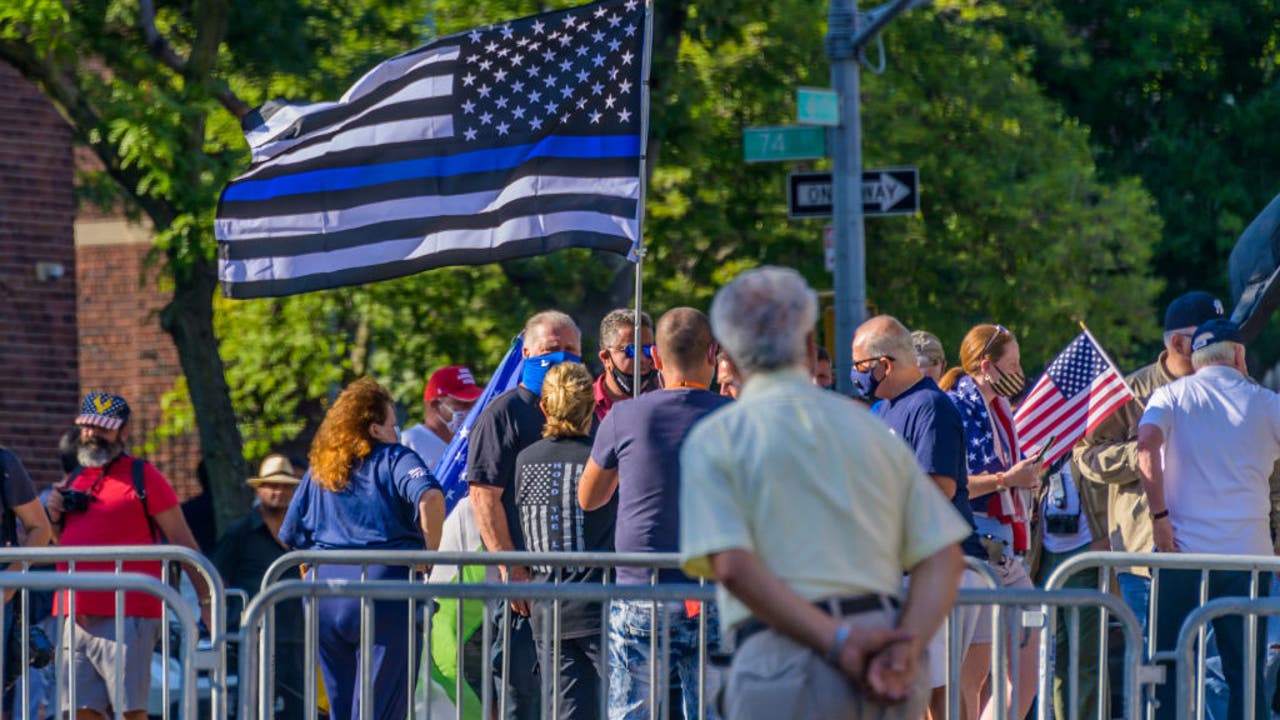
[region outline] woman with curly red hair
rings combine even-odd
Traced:
[[[310,467],[297,490],[280,531],[280,541],[295,549],[342,549],[433,550],[438,547],[445,511],[444,498],[438,483],[415,452],[399,444],[393,400],[387,390],[371,379],[362,378],[347,386],[325,416],[310,449]],[[359,675],[360,603],[358,599],[332,599],[319,602],[319,659],[330,704],[330,719],[339,720],[360,717]],[[409,671],[407,603],[387,601],[375,603],[373,689],[374,717],[380,720],[398,720],[406,716],[409,697]],[[407,579],[407,567],[318,565],[313,571],[322,579],[360,579],[362,570],[368,580]]]

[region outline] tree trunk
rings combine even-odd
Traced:
[[[213,326],[213,294],[216,288],[216,281],[211,262],[201,259],[185,271],[175,270],[173,298],[161,315],[162,328],[172,336],[186,380],[201,441],[202,455],[210,481],[215,510],[215,520],[219,533],[247,508],[248,494],[244,481],[248,474],[237,419],[231,400]]]

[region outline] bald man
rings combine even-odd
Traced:
[[[952,402],[918,366],[911,332],[892,316],[882,315],[868,320],[856,330],[852,348],[854,382],[869,401],[882,400],[876,411],[892,432],[911,448],[919,464],[970,526],[975,528],[968,496],[964,432],[961,417]],[[978,691],[988,664],[991,637],[990,618],[976,606],[960,606],[959,640],[962,644],[961,688],[971,717],[977,717]],[[941,630],[929,645],[928,667],[933,689],[930,699],[930,715],[934,718],[945,718],[945,637]],[[987,555],[977,535],[974,531],[960,545],[966,555],[985,560]],[[966,571],[961,587],[983,587],[982,579],[972,571]]]

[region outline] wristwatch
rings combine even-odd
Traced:
[[[825,659],[830,664],[838,667],[840,655],[843,647],[848,640],[851,633],[851,626],[846,623],[842,623],[835,632],[832,645],[828,651]]]
[[[1166,509],[1160,512],[1150,514],[1151,520],[1157,520],[1168,517],[1170,513],[1168,509]]]

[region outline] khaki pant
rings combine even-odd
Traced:
[[[926,657],[918,663],[915,687],[910,700],[890,707],[869,700],[838,670],[810,650],[771,630],[765,630],[749,637],[735,652],[724,696],[725,720],[780,720],[785,718],[834,720],[839,719],[914,720],[922,715],[930,691]],[[853,627],[893,627],[897,614],[883,609],[846,617]]]

